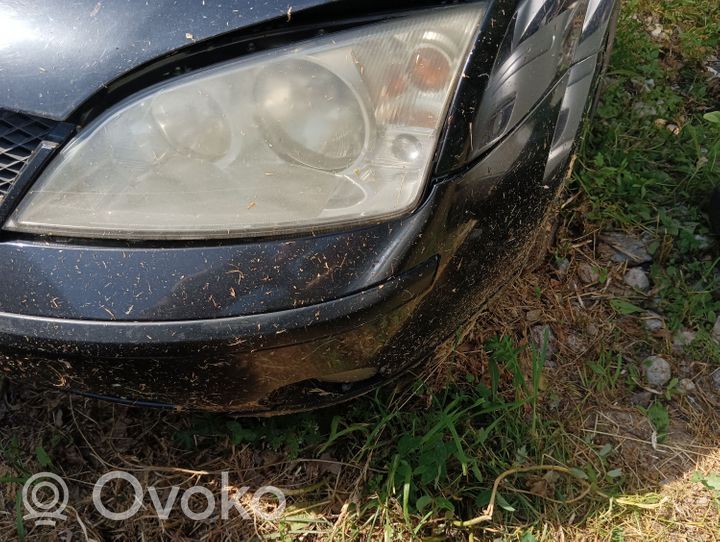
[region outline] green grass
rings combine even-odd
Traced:
[[[603,226],[645,229],[669,234],[673,237],[695,233],[708,233],[700,210],[720,170],[720,126],[704,119],[703,115],[718,108],[717,95],[711,96],[701,62],[720,47],[720,31],[710,31],[720,18],[720,8],[711,1],[652,1],[630,0],[625,2],[611,65],[596,119],[582,150],[581,167],[577,168],[575,178],[591,203],[591,218]],[[642,16],[659,12],[661,23],[677,30],[675,50],[668,50],[667,46],[650,38]],[[665,122],[674,124],[681,129],[678,135],[667,129]],[[630,13],[643,15],[629,18]]]
[[[519,334],[495,336],[474,345],[484,360],[483,371],[467,369],[461,352],[454,352],[443,381],[417,382],[408,388],[384,389],[334,410],[268,419],[246,420],[217,415],[199,415],[173,429],[171,444],[190,457],[224,456],[228,449],[248,449],[293,460],[319,461],[339,467],[319,477],[320,483],[298,492],[273,537],[291,541],[308,532],[329,539],[437,540],[472,536],[528,542],[552,539],[559,529],[578,533],[586,539],[625,541],[632,524],[639,524],[643,513],[660,505],[655,492],[623,497],[633,486],[612,441],[589,438],[582,428],[601,406],[609,410],[639,389],[640,366],[633,361],[668,345],[644,332],[633,334],[624,325],[644,313],[648,299],[628,296],[598,301],[609,307],[604,315],[622,323],[594,349],[574,360],[558,360],[573,365],[564,382],[546,382],[547,351],[528,348]],[[713,51],[720,55],[720,6],[716,0],[625,0],[612,60],[595,120],[584,135],[570,188],[582,212],[571,218],[581,233],[605,228],[651,235],[653,301],[672,331],[686,326],[698,332],[686,355],[713,364],[720,364],[720,351],[708,332],[720,310],[720,286],[703,204],[720,177],[720,124],[711,113],[720,108],[720,89],[709,86],[701,64]],[[0,444],[0,466],[16,474],[0,478],[0,484],[19,485],[28,473],[57,467],[69,442],[66,431],[54,430],[29,446],[10,439]],[[673,414],[677,379],[647,406],[634,409],[655,429],[659,444],[667,437]],[[657,42],[648,33],[646,17],[656,16],[671,39]],[[316,510],[334,499],[347,506],[330,520]],[[717,497],[717,475],[697,475],[697,481]],[[555,294],[548,288],[535,285],[531,298],[539,303]],[[613,270],[600,265],[598,290],[611,281]],[[491,522],[478,519],[492,502],[495,512]],[[573,240],[560,240],[563,257]],[[668,130],[667,124],[677,125],[679,132]],[[554,321],[563,321],[564,313],[557,313]]]
[[[487,374],[481,380],[470,374],[459,374],[442,389],[432,391],[422,381],[403,393],[380,389],[373,397],[348,404],[346,414],[334,415],[320,431],[322,412],[267,420],[233,420],[220,416],[200,416],[189,430],[175,434],[184,446],[211,447],[223,441],[288,452],[292,457],[325,457],[362,467],[369,474],[359,480],[361,498],[352,511],[356,519],[341,529],[345,535],[394,540],[427,539],[473,532],[460,524],[475,517],[491,503],[493,481],[504,473],[516,471],[493,498],[495,508],[509,525],[516,525],[518,540],[533,540],[533,533],[522,526],[533,523],[543,512],[542,500],[530,494],[535,487],[545,490],[545,497],[561,503],[572,499],[585,489],[591,497],[612,491],[623,472],[607,466],[606,459],[612,452],[612,446],[583,445],[588,454],[580,461],[568,455],[572,449],[564,444],[571,439],[561,421],[544,418],[538,411],[538,400],[543,391],[542,376],[545,353],[517,347],[512,339],[502,336],[489,339],[482,347],[488,354]],[[318,528],[318,519],[295,514],[281,526],[282,539],[291,540],[312,523]]]
[[[711,0],[627,0],[624,6],[605,90],[594,122],[585,139],[574,179],[590,203],[589,219],[601,227],[648,232],[656,238],[651,247],[656,263],[652,269],[652,279],[662,292],[660,306],[674,329],[684,326],[709,328],[720,311],[719,286],[716,272],[717,260],[696,259],[710,240],[707,220],[703,211],[709,194],[720,178],[720,123],[711,122],[713,113],[720,108],[720,88],[711,89],[702,63],[720,49],[720,4]],[[645,18],[657,14],[660,23],[671,38],[666,42],[653,40],[649,35]],[[679,133],[668,130],[668,123],[677,126]]]

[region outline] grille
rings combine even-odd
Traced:
[[[55,122],[28,115],[0,110],[0,203],[2,201],[13,185],[22,169],[28,161],[33,152],[56,124]]]

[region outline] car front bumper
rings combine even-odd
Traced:
[[[288,412],[318,407],[351,398],[395,377],[429,356],[519,273],[536,251],[536,241],[561,185],[601,58],[599,48],[613,4],[610,0],[592,0],[589,18],[576,5],[541,24],[521,25],[521,33],[504,31],[513,13],[498,2],[488,16],[482,36],[466,68],[449,115],[434,174],[421,205],[408,217],[343,231],[238,241],[142,242],[40,238],[0,231],[0,371],[19,381],[38,383],[58,389],[131,403],[185,409],[232,411],[253,414]],[[541,21],[532,13],[546,13],[529,1],[520,10],[529,21]],[[499,67],[497,78],[486,78],[493,66]],[[515,49],[500,46],[509,39]]]
[[[16,239],[0,242],[0,369],[16,380],[40,383],[59,389],[133,403],[187,409],[279,413],[317,407],[352,397],[393,378],[428,356],[523,267],[565,171],[546,167],[554,130],[547,127],[557,119],[566,86],[561,82],[517,129],[472,168],[436,183],[420,208],[408,218],[355,230],[291,239],[265,240],[234,245],[200,246],[187,242],[170,248],[99,243],[95,245]]]
[[[50,387],[106,397],[121,401],[166,407],[253,412],[297,410],[321,405],[335,398],[350,397],[398,373],[402,366],[377,365],[376,359],[385,345],[411,313],[420,296],[428,291],[437,268],[437,258],[432,258],[420,266],[371,288],[336,300],[272,313],[211,319],[158,322],[101,322],[0,314],[0,341],[3,345],[0,365],[15,378],[41,382]]]

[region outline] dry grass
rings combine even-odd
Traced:
[[[711,183],[709,169],[692,169],[698,147],[713,148],[708,131],[703,135],[696,121],[717,92],[715,82],[699,88],[689,75],[718,43],[716,0],[627,0],[609,93],[599,112],[601,141],[594,143],[603,163],[585,149],[575,172],[579,183],[564,198],[554,242],[531,270],[508,286],[495,303],[408,382],[336,409],[280,419],[236,422],[233,418],[140,410],[0,383],[0,540],[16,540],[26,527],[28,540],[190,540],[219,541],[246,539],[316,540],[441,539],[623,541],[720,540],[720,482],[711,478],[720,472],[720,393],[711,376],[720,365],[718,349],[707,333],[714,300],[685,278],[711,265],[717,249],[682,252],[683,221],[676,232],[658,217],[686,197],[690,219],[699,220],[698,199]],[[176,508],[167,520],[159,520],[146,498],[142,512],[122,524],[101,517],[91,502],[92,487],[99,476],[113,470],[127,471],[165,496],[168,488],[202,485],[218,493],[221,472],[229,470],[231,485],[255,488],[271,483],[286,490],[289,506],[279,521],[245,520],[233,514],[228,521],[187,519]],[[625,265],[611,262],[599,239],[602,228],[651,233],[658,242],[652,289],[644,295],[623,285]],[[60,474],[70,487],[68,519],[53,529],[18,520],[18,493],[27,475],[49,469]],[[404,455],[398,451],[403,436],[416,434],[428,440],[439,423],[447,445],[454,430],[460,443],[442,464],[447,470],[433,482],[420,482],[411,472],[404,487],[399,463],[438,466],[431,460],[438,447]],[[662,306],[667,322],[698,329],[697,341],[682,351],[673,347],[673,331],[648,332],[641,314],[623,314],[609,303],[620,298],[642,307]],[[655,87],[644,97],[682,127],[682,134],[658,136],[653,121],[628,114],[626,101],[642,98],[636,78],[655,77]],[[662,390],[649,389],[642,379],[642,359],[651,354],[662,355],[671,363],[674,377],[691,379],[696,388],[683,395],[675,383]],[[128,488],[116,486],[104,496],[105,505],[120,510],[131,504]],[[668,416],[667,433],[652,422],[648,410],[652,404]],[[538,359],[544,325],[552,331],[551,354]],[[404,498],[405,488],[433,500],[426,510]],[[499,494],[492,518],[482,518],[495,480]],[[658,23],[665,28],[659,45],[637,30],[652,31]],[[495,370],[500,378],[498,394],[482,391],[492,386]],[[505,338],[511,350],[498,352],[497,337]],[[598,273],[598,280],[587,282],[588,268]],[[671,265],[683,272],[671,276]]]

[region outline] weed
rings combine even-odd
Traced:
[[[670,425],[670,420],[668,410],[661,402],[656,400],[652,403],[650,407],[645,410],[647,416],[654,429],[657,440],[657,442],[662,443],[667,436]]]
[[[581,374],[581,381],[584,387],[590,391],[601,392],[616,390],[624,370],[624,362],[622,354],[616,354],[603,349],[596,360],[590,361],[587,365],[587,370]]]
[[[317,418],[311,414],[263,419],[246,419],[242,421],[221,415],[206,414],[195,416],[190,427],[173,435],[174,440],[185,449],[194,449],[213,445],[218,439],[229,442],[232,446],[248,444],[269,449],[276,452],[281,450],[291,459],[297,458],[300,451],[305,447],[316,445],[322,441]]]

